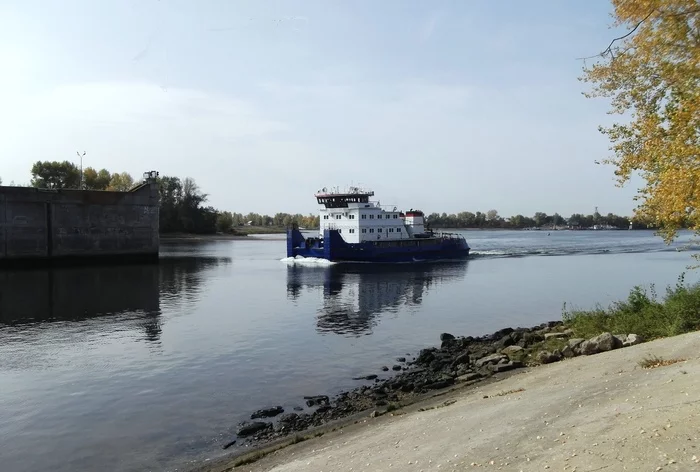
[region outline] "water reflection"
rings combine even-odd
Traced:
[[[89,323],[99,319],[99,331],[135,329],[143,332],[143,339],[149,342],[159,343],[162,331],[161,308],[162,298],[193,298],[205,279],[207,269],[232,262],[228,257],[173,256],[161,259],[160,264],[61,268],[34,270],[0,271],[0,327],[14,327],[13,334],[21,333],[23,327],[48,329],[54,324],[61,322]],[[18,342],[21,338],[13,337]]]
[[[318,267],[298,265],[290,265],[287,270],[287,297],[292,300],[297,300],[305,289],[317,290],[321,287],[322,301],[317,318],[317,331],[354,336],[369,334],[382,313],[396,311],[402,306],[415,306],[420,304],[425,294],[435,285],[464,278],[468,261],[454,263],[373,265],[365,264],[339,264],[327,267]]]

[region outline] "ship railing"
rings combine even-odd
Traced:
[[[464,236],[458,233],[448,232],[442,232],[440,231],[435,233],[438,237],[440,237],[448,239],[464,239]]]

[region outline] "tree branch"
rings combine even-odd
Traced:
[[[601,52],[593,56],[585,57],[581,58],[577,58],[577,60],[581,60],[592,59],[598,57],[603,57],[609,53],[614,59],[614,54],[612,48],[615,42],[622,40],[628,37],[634,33],[656,10],[652,10],[641,20],[628,32],[624,35],[616,38],[612,40],[608,46]]]

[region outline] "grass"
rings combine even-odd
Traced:
[[[648,340],[682,334],[700,329],[700,285],[685,286],[683,273],[675,287],[668,287],[665,296],[660,300],[652,284],[648,290],[638,286],[632,289],[627,300],[614,303],[606,309],[599,306],[592,310],[579,310],[567,311],[564,306],[563,319],[566,325],[574,331],[576,337],[590,338],[605,332],[616,334],[637,334]]]
[[[673,364],[686,361],[686,359],[679,358],[669,359],[664,359],[655,355],[651,355],[638,362],[639,366],[645,369],[650,369],[665,366],[673,365]]]

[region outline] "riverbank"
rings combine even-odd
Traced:
[[[383,416],[431,398],[496,380],[501,380],[509,375],[537,366],[637,345],[647,339],[673,335],[698,329],[700,325],[697,306],[700,302],[700,287],[684,287],[682,275],[674,289],[669,288],[664,301],[658,301],[653,290],[650,295],[640,288],[633,289],[627,301],[614,303],[609,310],[576,311],[564,313],[564,321],[552,321],[530,328],[506,328],[487,336],[458,338],[448,333],[440,335],[441,347],[423,349],[413,358],[399,357],[391,368],[384,366],[379,373],[370,373],[355,379],[362,384],[350,392],[343,392],[333,398],[323,395],[305,397],[306,409],[297,407],[298,412],[285,412],[281,406],[265,408],[251,413],[251,420],[239,424],[236,430],[237,437],[227,442],[223,448],[234,446],[234,455],[243,455],[228,464],[240,464],[252,461],[272,450],[302,441],[331,430],[348,426],[356,417]]]
[[[253,236],[250,236],[246,234],[201,234],[179,233],[168,233],[166,234],[161,234],[160,238],[162,242],[176,242],[199,241],[213,241],[244,240],[253,240],[258,239]]]
[[[694,470],[700,462],[700,439],[697,434],[700,394],[695,387],[700,370],[700,333],[694,332],[630,347],[528,369],[497,383],[484,384],[467,392],[458,391],[373,418],[368,415],[354,424],[269,454],[244,469],[254,471],[358,470],[466,470],[483,468],[489,470]],[[234,463],[229,460],[200,469],[215,472],[230,470]]]

